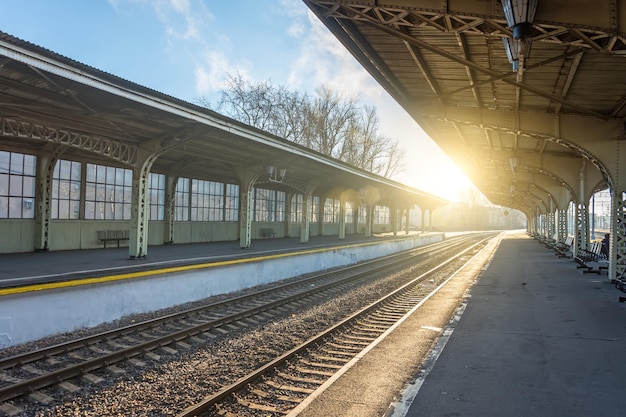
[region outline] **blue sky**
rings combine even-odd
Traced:
[[[252,81],[270,80],[274,85],[283,85],[295,90],[313,92],[317,87],[325,85],[347,95],[358,96],[362,103],[376,106],[380,120],[381,133],[399,141],[406,154],[406,170],[393,179],[452,200],[468,182],[442,152],[351,56],[313,15],[301,0],[1,0],[0,30],[78,61],[139,84],[190,102],[203,95],[214,103],[227,75],[239,74]]]

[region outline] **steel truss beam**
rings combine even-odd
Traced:
[[[137,162],[137,148],[122,142],[87,134],[81,132],[50,127],[10,118],[0,116],[0,133],[2,137],[36,140],[61,145],[69,146],[101,155],[129,166],[135,166]]]
[[[491,76],[490,82],[500,80],[514,86],[519,90],[526,90],[550,100],[558,106],[567,106],[580,112],[607,120],[608,116],[578,105],[565,99],[562,93],[557,96],[523,83],[520,73],[514,81],[516,73],[512,72],[504,74],[478,65],[461,54],[456,54],[428,43],[409,33],[411,29],[415,30],[427,28],[443,33],[454,33],[458,36],[470,34],[500,38],[511,36],[511,31],[507,28],[505,19],[487,15],[480,16],[441,9],[424,10],[407,7],[379,6],[365,5],[350,1],[317,1],[305,0],[306,4],[320,16],[324,22],[357,22],[368,25],[408,43],[430,51],[445,58],[463,65],[467,68]],[[626,55],[626,38],[618,34],[597,29],[592,29],[574,24],[567,26],[537,22],[533,27],[534,32],[530,40],[534,43],[543,42],[558,44],[575,49],[576,55],[585,50],[620,55]],[[388,76],[375,65],[370,70],[378,71],[379,79],[383,79]],[[572,66],[574,73],[577,66]]]

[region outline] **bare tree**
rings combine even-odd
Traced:
[[[397,142],[378,133],[379,123],[375,108],[370,106],[361,106],[356,98],[341,96],[326,87],[318,88],[314,97],[289,90],[281,86],[275,86],[268,82],[255,83],[246,81],[240,76],[229,77],[216,110],[220,111],[237,120],[374,173],[389,177],[403,170],[403,154]],[[205,98],[199,98],[198,103],[206,107],[211,107]]]

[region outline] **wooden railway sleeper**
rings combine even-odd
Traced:
[[[342,365],[338,365],[330,363],[317,362],[313,362],[306,360],[303,359],[298,362],[309,366],[315,367],[333,369],[337,370],[342,368],[344,366]]]
[[[376,337],[368,336],[363,336],[352,334],[346,334],[342,336],[351,341],[349,342],[352,343],[352,341],[361,342],[365,342],[369,345],[374,339],[375,341]]]
[[[312,353],[310,356],[315,359],[323,361],[332,362],[337,362],[342,364],[342,366],[349,361],[349,359],[332,356],[320,355],[321,354]]]
[[[342,351],[332,350],[327,348],[323,348],[320,350],[330,355],[341,356],[345,356],[349,361],[354,355],[355,354]]]
[[[366,341],[356,340],[352,340],[348,338],[338,337],[334,339],[335,343],[337,343],[348,346],[352,347],[355,346],[360,346],[362,350],[362,348],[367,346],[371,344],[372,340],[372,339]]]
[[[278,383],[270,379],[267,379],[263,381],[266,385],[278,390],[282,390],[294,392],[305,394],[312,394],[315,390],[313,389],[295,386],[296,385],[287,385]]]
[[[326,379],[321,380],[313,378],[306,378],[298,376],[286,374],[283,372],[277,372],[276,375],[277,375],[284,379],[292,381],[297,382],[316,385],[318,386],[323,384],[326,380]]]
[[[247,392],[249,392],[256,395],[261,398],[271,400],[277,400],[297,404],[301,403],[304,398],[292,397],[285,395],[266,392],[262,390],[256,389],[251,389]]]
[[[298,366],[294,369],[299,372],[304,374],[317,375],[329,377],[333,376],[336,372],[333,372],[325,371]]]
[[[357,353],[361,351],[362,349],[363,348],[346,345],[345,345],[338,343],[331,343],[333,342],[326,344],[331,347],[332,347],[346,351],[349,351]]]

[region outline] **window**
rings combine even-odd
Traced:
[[[254,194],[254,201],[253,205],[254,209],[254,220],[260,222],[274,222],[274,212],[275,190],[264,189],[256,188]]]
[[[354,220],[354,210],[353,203],[349,202],[346,202],[345,211],[345,223],[348,224],[352,224]]]
[[[275,222],[285,222],[286,200],[286,193],[281,191],[276,191],[275,218]]]
[[[294,223],[298,223],[302,222],[303,216],[303,194],[293,194],[291,202],[291,215],[290,222]]]
[[[179,178],[177,183],[175,195],[175,221],[189,221],[189,196],[190,178]]]
[[[324,204],[324,223],[338,223],[339,219],[340,207],[340,200],[331,198],[327,198]]]
[[[239,186],[236,184],[226,184],[219,182],[185,178],[179,178],[176,188],[175,197],[175,221],[238,221],[239,197]]]
[[[64,160],[58,160],[56,164],[53,172],[51,208],[51,215],[52,219],[79,219],[80,210],[81,186],[81,170],[82,164],[79,162]]]
[[[382,206],[376,206],[374,210],[373,219],[374,217],[374,223],[379,224],[389,224],[390,222],[390,211],[388,207]]]
[[[235,184],[226,184],[225,194],[224,209],[224,221],[238,221],[239,190],[239,186]]]
[[[149,220],[160,221],[164,220],[165,202],[165,175],[163,174],[150,173],[149,178],[149,199],[150,209]]]
[[[358,215],[358,223],[363,224],[367,224],[367,207],[365,206],[359,206]]]
[[[131,216],[132,184],[132,170],[93,164],[87,164],[86,177],[85,214],[85,219],[94,220],[130,220]]]
[[[254,209],[254,221],[261,222],[282,222],[285,218],[285,202],[286,194],[281,191],[272,190],[259,188],[255,188],[253,195],[254,195],[253,205]]]
[[[35,194],[36,170],[36,157],[31,155],[2,151],[0,154],[0,218],[35,218],[35,204],[34,200]]]
[[[314,223],[319,221],[318,220],[318,216],[320,203],[320,199],[319,196],[312,196],[311,203],[311,217],[310,221]]]
[[[191,221],[223,221],[224,191],[224,184],[216,182],[193,179],[191,187]]]

